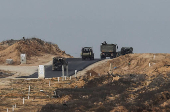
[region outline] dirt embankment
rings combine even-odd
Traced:
[[[14,63],[14,65],[19,65],[20,63],[20,54],[26,54],[27,56],[27,65],[29,64],[33,64],[37,62],[43,63],[47,63],[49,61],[48,58],[52,59],[52,57],[56,56],[60,57],[64,57],[68,58],[73,57],[68,54],[65,53],[65,51],[60,50],[58,46],[58,45],[48,42],[46,42],[40,39],[36,38],[32,38],[30,39],[12,40],[10,40],[4,41],[0,43],[0,65],[5,64],[6,59],[13,59]]]
[[[81,77],[78,78],[74,81],[69,82],[67,86],[63,87],[57,87],[55,91],[56,91],[56,95],[53,96],[57,100],[63,97],[69,96],[69,100],[64,100],[66,101],[61,103],[57,102],[51,102],[47,104],[41,108],[40,112],[44,112],[51,111],[56,112],[60,111],[71,112],[89,111],[100,112],[151,112],[149,111],[157,112],[161,112],[170,111],[170,106],[169,108],[170,100],[170,89],[168,88],[170,84],[169,80],[170,80],[169,74],[166,78],[162,75],[160,75],[149,80],[147,75],[132,75],[134,74],[126,75],[121,75],[119,78],[109,74],[100,76],[98,74],[92,70],[91,70],[87,72],[85,76]],[[89,74],[90,72],[92,75],[91,77]]]
[[[170,54],[153,54],[149,53],[147,54],[129,54],[110,60],[105,63],[99,65],[93,68],[92,68],[95,72],[103,74],[108,74],[108,72],[112,72],[114,74],[124,75],[127,74],[146,74],[151,76],[154,75],[162,74],[165,75],[170,72]],[[111,70],[113,71],[110,71],[110,64],[112,64]]]

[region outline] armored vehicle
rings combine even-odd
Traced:
[[[116,49],[117,51],[118,47],[117,44],[107,44],[105,40],[101,45],[100,48],[101,54],[100,55],[101,59],[105,59],[106,57],[115,58],[117,54]]]
[[[121,55],[130,54],[128,53],[133,53],[133,48],[131,47],[122,47],[121,50]]]
[[[87,59],[94,60],[94,55],[92,47],[83,47],[81,51],[81,55],[82,59],[83,60]]]
[[[68,63],[65,58],[59,57],[54,57],[53,60],[52,64],[52,68],[53,72],[55,70],[61,71],[62,69],[62,64],[64,66],[64,70],[65,70],[67,65],[68,65]]]

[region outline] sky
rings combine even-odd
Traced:
[[[170,53],[170,6],[170,0],[0,0],[0,41],[12,39],[20,39],[23,37],[30,38],[34,37],[42,39],[42,40],[58,44],[59,48],[69,54],[75,57],[80,57],[81,47],[93,47],[95,58],[100,58],[100,44],[104,41],[115,44],[119,46],[119,51],[123,47],[133,47],[135,53]]]

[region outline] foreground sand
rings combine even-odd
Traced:
[[[68,108],[71,111],[81,111],[86,110],[97,111],[99,110],[116,112],[117,111],[132,111],[134,108],[134,111],[169,111],[170,109],[168,106],[170,103],[169,99],[170,97],[170,89],[168,88],[170,85],[170,63],[170,54],[128,54],[128,55],[117,57],[119,58],[103,60],[94,64],[79,72],[78,73],[78,78],[72,77],[72,80],[60,81],[59,83],[57,79],[36,80],[26,79],[27,80],[22,79],[18,80],[11,79],[14,75],[1,79],[1,84],[4,83],[1,87],[0,95],[1,94],[0,100],[2,101],[0,105],[1,109],[5,112],[7,107],[11,109],[11,105],[18,103],[18,107],[15,109],[19,112],[25,110],[29,112],[30,110],[35,111],[42,111],[40,112],[53,111],[48,109],[55,109],[59,111],[63,110],[67,111]],[[23,97],[27,99],[28,95],[28,87],[30,84],[32,91],[30,95],[30,100],[26,100],[26,104],[22,106],[22,99]],[[52,92],[56,89],[62,97],[56,99],[54,92]],[[67,108],[63,107],[65,103],[69,105]],[[113,65],[110,68],[110,62]],[[40,90],[44,90],[44,92],[40,92]],[[15,68],[12,68],[16,73]],[[49,80],[51,85],[49,87]],[[92,104],[90,106],[86,104]],[[23,69],[23,70],[25,66],[24,64]]]

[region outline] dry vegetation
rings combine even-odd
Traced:
[[[10,83],[8,87],[1,89],[0,93],[1,97],[0,107],[0,111],[5,112],[7,108],[12,109],[12,105],[18,104],[16,109],[15,107],[15,111],[20,112],[24,111],[27,112],[33,111],[44,112],[69,112],[88,111],[105,112],[112,111],[110,112],[124,111],[128,112],[129,111],[139,112],[144,111],[144,112],[151,111],[159,112],[166,111],[170,111],[170,89],[167,88],[170,86],[170,74],[167,74],[167,77],[161,74],[157,76],[154,76],[149,79],[148,76],[143,74],[139,75],[135,75],[131,74],[127,75],[121,75],[119,76],[111,74],[104,75],[100,75],[94,71],[90,70],[83,76],[76,78],[72,77],[72,80],[67,79],[66,81],[62,81],[58,82],[58,80],[54,78],[54,79],[39,80],[33,79],[35,80],[26,80],[20,79],[16,80],[10,80]],[[29,84],[31,87],[31,91],[29,95],[29,100],[28,97],[28,90]],[[26,99],[24,106],[22,100],[24,98]],[[50,86],[48,85],[50,80]],[[56,94],[53,92],[56,91]]]

